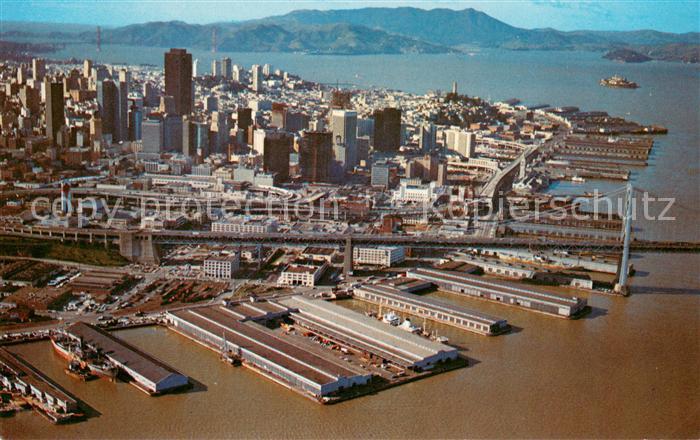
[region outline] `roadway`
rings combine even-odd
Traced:
[[[354,235],[276,232],[272,233],[244,234],[206,231],[172,230],[146,231],[123,231],[111,229],[67,228],[45,228],[14,226],[0,226],[0,235],[17,236],[31,238],[83,241],[91,241],[97,243],[118,241],[123,234],[130,235],[137,240],[145,240],[151,238],[155,244],[190,244],[283,245],[319,245],[342,246],[350,236],[354,245],[397,245],[415,248],[431,248],[454,249],[473,247],[487,247],[492,246],[514,248],[566,248],[570,249],[622,251],[622,242],[618,240],[608,240],[574,239],[550,237],[486,237],[468,236],[458,237],[434,235],[420,235],[412,236],[392,234],[355,234]],[[631,250],[643,252],[675,251],[686,252],[700,252],[700,242],[681,242],[633,240],[631,244]]]

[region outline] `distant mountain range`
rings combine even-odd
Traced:
[[[511,26],[484,13],[470,8],[462,10],[440,9],[427,10],[409,7],[395,8],[369,8],[325,11],[313,10],[299,10],[284,15],[243,22],[225,22],[202,25],[189,24],[178,21],[145,23],[101,30],[103,43],[169,47],[194,47],[203,49],[211,47],[212,33],[216,28],[218,50],[224,51],[259,51],[300,52],[322,54],[360,54],[445,53],[474,48],[499,48],[515,50],[597,50],[604,51],[620,49],[637,50],[656,60],[655,53],[662,54],[662,59],[692,62],[700,44],[700,32],[677,34],[647,30],[619,32],[615,31],[575,31],[565,32],[552,29],[525,29]],[[83,28],[78,31],[65,30],[62,34],[54,27],[45,31],[44,35],[93,42],[96,34]],[[39,36],[38,23],[28,28],[5,26],[0,36],[4,38]]]

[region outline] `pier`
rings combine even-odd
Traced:
[[[80,417],[78,399],[48,377],[20,356],[0,346],[0,382],[5,390],[21,395],[25,400],[40,411],[55,423],[61,423]]]
[[[488,336],[500,334],[508,330],[509,326],[505,319],[497,318],[434,299],[402,291],[391,287],[379,285],[363,285],[353,290],[353,297],[361,300],[407,313],[464,330]]]
[[[587,300],[580,298],[568,297],[500,281],[487,280],[481,277],[458,272],[446,271],[429,268],[417,268],[409,271],[408,276],[432,282],[445,291],[471,297],[480,298],[507,305],[516,306],[520,308],[544,313],[563,318],[575,318],[584,312],[587,307]]]
[[[132,384],[150,395],[156,395],[183,388],[189,385],[189,378],[163,362],[145,353],[128,343],[105,331],[87,323],[79,322],[69,326],[66,330],[67,335],[100,352],[121,370],[133,379]]]

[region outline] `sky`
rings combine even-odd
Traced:
[[[225,21],[239,21],[283,14],[298,9],[343,9],[373,6],[382,7],[412,6],[427,9],[438,8],[462,9],[472,7],[514,26],[529,28],[551,27],[561,30],[589,29],[594,30],[622,30],[651,29],[669,32],[700,32],[700,0],[603,0],[589,1],[567,0],[481,0],[449,1],[357,0],[353,1],[341,0],[156,0],[0,0],[0,33],[3,21],[21,21],[75,23],[109,26],[115,26],[152,21],[182,20],[191,23],[207,23]]]

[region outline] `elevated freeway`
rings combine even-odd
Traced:
[[[49,228],[0,225],[0,235],[68,241],[76,241],[118,246],[121,254],[128,259],[147,262],[157,259],[157,245],[199,244],[222,245],[322,245],[343,247],[349,237],[354,245],[397,245],[415,248],[455,250],[470,247],[537,248],[564,248],[572,250],[585,250],[619,252],[623,250],[623,242],[619,240],[588,240],[520,237],[484,237],[468,236],[460,237],[433,235],[410,236],[394,234],[353,234],[349,235],[335,234],[295,233],[274,233],[244,234],[204,231],[175,230],[137,231],[123,231],[112,229],[69,228]],[[630,249],[637,252],[700,252],[700,242],[683,242],[631,240]]]

